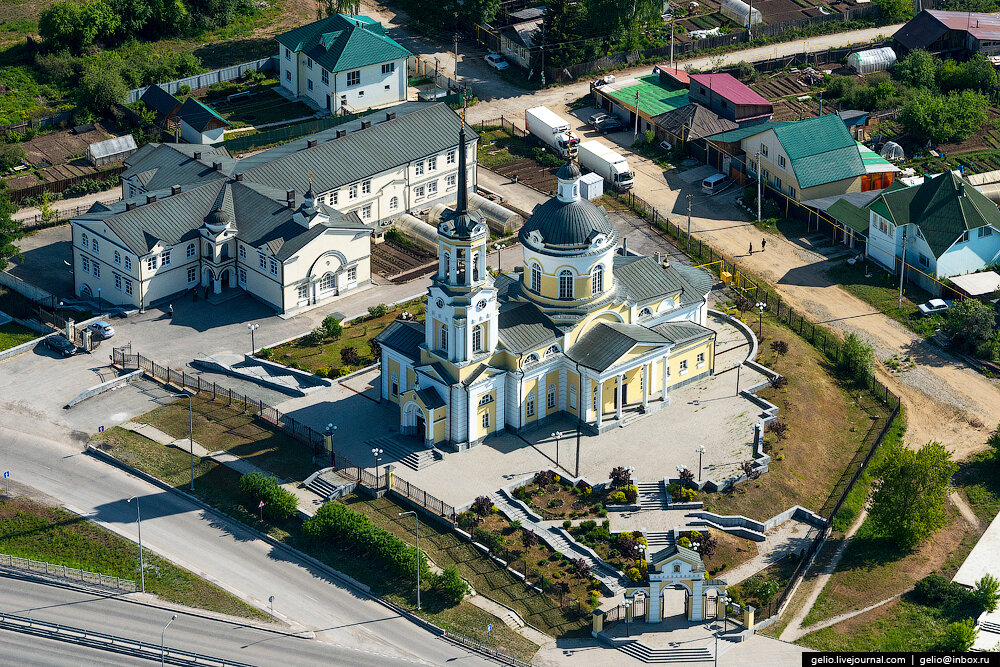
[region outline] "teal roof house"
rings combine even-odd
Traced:
[[[384,27],[375,20],[364,16],[338,14],[297,28],[277,36],[281,86],[290,97],[303,99],[315,106],[335,114],[355,112],[405,101],[407,92],[406,61],[412,54],[388,36]]]

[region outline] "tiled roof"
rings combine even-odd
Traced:
[[[360,68],[365,66],[408,58],[411,53],[385,34],[385,29],[381,24],[367,17],[338,14],[297,28],[275,37],[280,44],[296,52],[302,52],[322,67],[331,72],[341,72]]]
[[[659,127],[685,140],[692,140],[699,139],[738,128],[737,123],[719,116],[710,110],[699,104],[690,104],[683,107],[665,113],[653,118],[654,123]]]
[[[189,97],[181,106],[177,113],[177,117],[198,132],[202,132],[213,127],[230,126],[231,124],[224,118],[212,109],[193,97]]]
[[[546,343],[555,340],[562,335],[559,329],[533,304],[511,302],[507,304],[501,304],[498,320],[498,334],[500,343],[509,351],[516,354],[522,353],[537,348]]]
[[[771,106],[770,102],[728,73],[709,73],[707,74],[694,74],[690,76],[691,82],[701,84],[736,105],[762,105]]]
[[[423,343],[425,338],[424,325],[414,321],[395,320],[375,336],[374,340],[384,347],[394,350],[415,361],[419,358],[419,346]]]
[[[566,353],[569,358],[582,365],[602,373],[610,367],[637,344],[656,345],[669,345],[671,341],[655,331],[636,324],[609,323],[601,321],[585,333]]]

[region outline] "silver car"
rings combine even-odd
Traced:
[[[101,319],[100,321],[94,322],[87,326],[87,328],[95,338],[102,339],[107,339],[112,337],[116,334],[114,328],[107,322]]]

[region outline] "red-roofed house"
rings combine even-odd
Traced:
[[[686,70],[679,68],[672,68],[668,65],[658,65],[654,67],[654,72],[659,75],[661,82],[667,83],[682,87],[688,87],[690,83],[690,75]]]
[[[937,54],[963,58],[975,53],[994,55],[1000,53],[1000,14],[993,14],[928,10],[923,10],[893,35],[894,45],[900,58],[914,50],[921,49]]]
[[[721,73],[712,74],[694,74],[690,76],[689,99],[711,110],[719,116],[736,122],[740,127],[744,127],[769,122],[773,115],[773,104],[729,74]]]

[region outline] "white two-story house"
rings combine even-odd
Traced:
[[[897,272],[904,257],[907,265],[907,277],[927,291],[938,295],[940,287],[936,280],[982,271],[1000,260],[1000,209],[959,175],[949,172],[924,179],[923,184],[908,186],[896,181],[865,208],[869,211],[868,256],[891,271]]]
[[[361,111],[406,100],[407,90],[407,59],[413,54],[389,37],[381,23],[364,16],[336,14],[277,36],[281,86],[293,96],[309,98],[318,106],[333,113]]]

